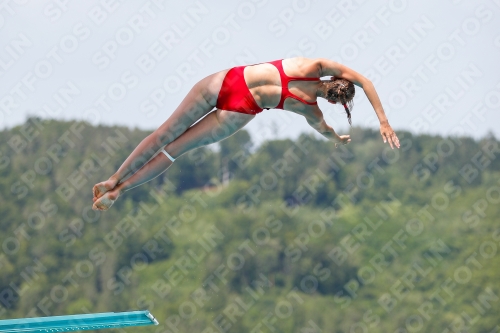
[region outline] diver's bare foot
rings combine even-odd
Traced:
[[[92,207],[93,210],[99,210],[104,211],[110,208],[117,199],[121,193],[119,189],[115,188],[105,193],[100,197],[96,199]]]
[[[93,190],[93,201],[95,202],[98,198],[102,197],[105,193],[111,190],[116,187],[117,181],[111,178],[107,180],[94,185]]]

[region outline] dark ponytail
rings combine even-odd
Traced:
[[[344,103],[343,105],[345,109],[347,116],[348,121],[350,125],[351,127],[352,125],[351,116],[351,112],[347,104],[348,103]]]

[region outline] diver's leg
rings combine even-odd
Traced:
[[[256,116],[241,113],[218,110],[210,113],[183,133],[176,139],[164,147],[165,151],[174,159],[189,151],[196,148],[214,143],[230,136],[246,125],[246,124]],[[105,210],[109,208],[121,193],[147,182],[157,177],[170,167],[173,163],[167,155],[160,152],[134,174],[123,182],[119,184],[113,189],[107,192],[101,197],[95,200],[93,209]]]
[[[157,129],[140,142],[115,173],[106,181],[96,184],[93,189],[94,199],[97,199],[107,191],[111,189],[141,168],[147,162],[164,146],[173,141],[189,128],[193,124],[212,110],[216,103],[216,99],[226,72],[224,71],[209,76],[198,82],[193,87],[177,108],[167,120]]]

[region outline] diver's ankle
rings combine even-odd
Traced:
[[[121,184],[116,185],[114,189],[113,190],[117,191],[119,196],[120,195],[124,193],[124,192],[128,190],[124,185],[124,183],[119,183]]]
[[[119,178],[117,175],[111,175],[113,176],[109,177],[108,181],[114,184],[114,186],[118,185],[120,179]]]

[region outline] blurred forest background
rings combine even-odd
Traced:
[[[151,182],[125,193],[107,212],[92,212],[92,185],[110,177],[148,132],[119,127],[92,126],[88,123],[45,120],[32,117],[23,125],[1,131],[0,139],[0,319],[8,318],[149,309],[159,321],[161,326],[124,329],[133,332],[492,332],[500,323],[500,263],[498,251],[500,244],[500,142],[491,136],[478,141],[468,138],[447,138],[398,132],[402,147],[396,151],[383,144],[379,132],[353,127],[351,131],[352,143],[335,149],[333,144],[306,134],[295,140],[271,140],[255,148],[248,133],[243,130],[221,143],[219,149],[202,148],[179,158],[168,171]]]

